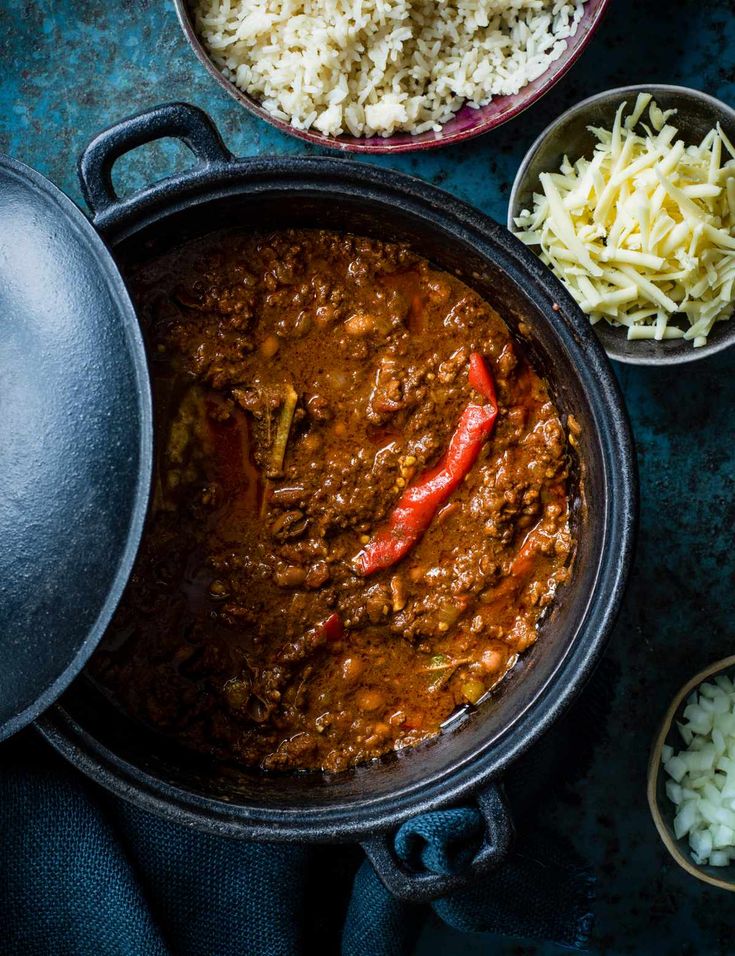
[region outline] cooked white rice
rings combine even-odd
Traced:
[[[514,94],[545,72],[566,48],[566,40],[575,34],[586,0],[194,0],[195,27],[215,63],[230,81],[260,101],[271,114],[301,129],[313,128],[331,136],[347,132],[356,136],[389,135],[401,130],[415,134],[438,129],[465,103],[475,108],[487,104],[496,95]]]

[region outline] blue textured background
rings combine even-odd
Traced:
[[[735,587],[732,541],[735,528],[734,469],[735,352],[676,370],[616,368],[626,395],[637,440],[641,473],[642,511],[638,556],[625,606],[609,652],[615,675],[606,730],[591,764],[575,776],[555,820],[600,874],[595,950],[617,954],[731,953],[735,898],[697,883],[675,867],[658,841],[645,802],[645,772],[650,738],[672,694],[696,669],[733,652]],[[212,114],[233,153],[243,154],[315,152],[253,119],[212,82],[188,49],[169,2],[149,0],[0,0],[0,149],[43,172],[77,201],[76,156],[97,131],[129,114],[162,101],[185,98]],[[604,24],[579,63],[553,92],[509,125],[461,147],[373,161],[407,171],[439,184],[504,222],[510,185],[521,157],[538,132],[566,106],[601,89],[641,81],[679,83],[698,87],[735,104],[735,4],[726,0],[614,0]],[[463,937],[437,925],[427,928],[419,953],[557,953],[557,948],[493,942],[487,936]],[[161,177],[186,159],[183,150],[160,146],[143,148],[117,166],[116,180],[130,188]]]

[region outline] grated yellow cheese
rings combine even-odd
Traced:
[[[735,148],[718,124],[698,145],[686,145],[670,121],[676,110],[662,111],[649,94],[640,93],[627,118],[625,102],[617,110],[612,130],[588,127],[598,141],[591,158],[583,157],[573,163],[565,156],[558,172],[540,174],[541,191],[533,196],[533,209],[524,211],[515,219],[516,233],[524,243],[540,248],[540,258],[551,267],[595,325],[601,318],[614,325],[626,327],[629,340],[684,338],[697,347],[704,345],[715,322],[729,319],[733,313],[735,284]]]

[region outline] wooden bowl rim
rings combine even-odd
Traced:
[[[682,853],[664,823],[662,814],[658,804],[657,791],[658,775],[662,771],[661,752],[675,716],[683,700],[699,685],[710,677],[735,666],[735,654],[710,665],[690,679],[677,693],[673,699],[660,726],[651,750],[647,775],[647,797],[650,811],[659,836],[672,857],[687,873],[706,883],[731,892],[735,892],[735,884],[708,874],[695,864],[693,860]]]

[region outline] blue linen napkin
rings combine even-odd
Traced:
[[[383,887],[359,848],[256,844],[205,834],[151,815],[107,793],[64,762],[30,729],[0,747],[0,932],[3,956],[239,956],[296,956],[313,953],[353,956],[407,956],[412,952],[429,908],[399,902]],[[599,720],[592,720],[584,702],[609,698],[592,687],[564,720],[512,768],[505,780],[518,834],[515,850],[503,865],[468,888],[433,903],[434,914],[459,931],[489,932],[554,942],[582,950],[588,941],[593,880],[562,836],[548,831],[538,807],[547,807],[555,789],[549,785],[571,748],[584,759],[578,736],[592,743]],[[444,873],[454,871],[471,857],[482,836],[482,821],[476,808],[460,807],[427,814],[404,824],[395,837],[395,851],[407,865]]]

